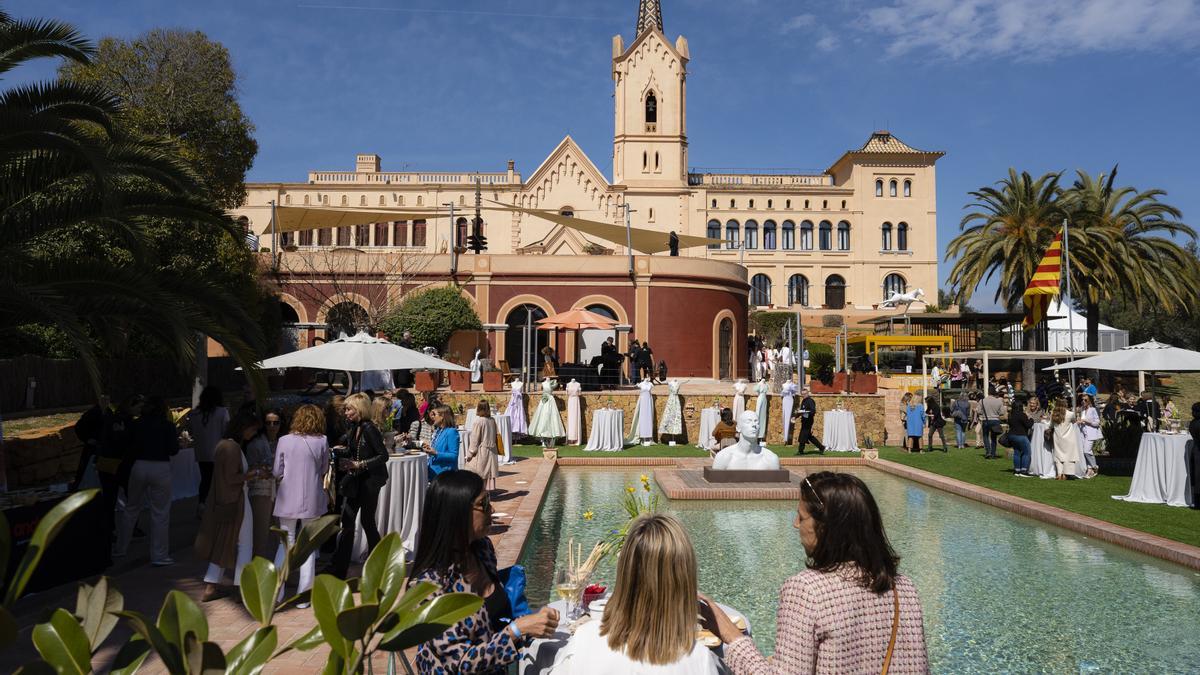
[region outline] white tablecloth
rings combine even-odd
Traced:
[[[1195,449],[1188,434],[1142,433],[1130,491],[1127,495],[1112,496],[1116,499],[1134,502],[1166,504],[1172,506],[1193,506],[1193,478],[1191,470]]]
[[[623,410],[617,409],[598,409],[593,412],[590,435],[584,451],[620,451],[624,448],[623,421]]]
[[[198,495],[200,479],[199,467],[196,461],[193,448],[182,448],[170,459],[172,494],[172,500],[180,500]]]
[[[822,442],[827,451],[850,452],[858,452],[856,426],[854,415],[850,410],[829,410],[824,413],[823,422],[823,433]]]
[[[565,621],[562,621],[559,629],[552,638],[542,639],[534,639],[528,648],[523,650],[519,663],[519,675],[541,675],[549,671],[560,651],[565,647],[571,636],[565,629]],[[717,603],[720,608],[729,616],[731,620],[741,616],[746,623],[746,633],[752,636],[751,627],[748,619],[740,612],[728,606]],[[552,602],[548,605],[559,612],[560,618],[565,617],[566,603],[560,600]]]
[[[720,409],[716,406],[702,409],[701,412],[699,430],[696,441],[696,445],[702,448],[706,448],[713,435],[713,430],[720,420]]]
[[[1038,476],[1044,479],[1052,479],[1056,477],[1056,471],[1054,463],[1052,449],[1046,449],[1044,440],[1045,432],[1050,426],[1044,422],[1037,422],[1032,426],[1030,439],[1031,451],[1029,474],[1033,476]],[[1086,477],[1087,471],[1087,463],[1082,455],[1079,460],[1075,463],[1074,476],[1081,479]],[[1074,427],[1081,453],[1084,446],[1083,438],[1078,426]]]
[[[508,414],[501,414],[493,412],[492,418],[496,422],[502,445],[503,456],[498,459],[501,465],[514,463],[511,457],[512,440],[511,419]],[[474,424],[477,414],[474,409],[467,409],[464,422],[460,435],[459,469],[463,467],[463,458],[465,454],[461,451],[465,448],[466,438]]]
[[[406,551],[411,554],[415,549],[423,502],[428,482],[427,472],[428,456],[423,453],[418,455],[392,456],[387,461],[388,481],[380,493],[376,514],[376,521],[381,537],[393,531],[400,533]],[[356,526],[355,559],[360,559],[365,555],[366,541],[360,522]]]

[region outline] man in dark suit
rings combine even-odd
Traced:
[[[795,455],[802,455],[807,444],[811,441],[818,449],[818,454],[824,454],[825,446],[813,435],[812,431],[815,420],[816,406],[815,401],[811,396],[811,391],[807,387],[801,390],[802,400],[796,411],[795,417],[800,417],[800,429],[797,443],[799,447]]]
[[[1161,406],[1153,397],[1150,391],[1142,391],[1139,400],[1135,406],[1135,410],[1141,418],[1145,429],[1152,432],[1157,432],[1161,415]]]

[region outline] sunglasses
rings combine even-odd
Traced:
[[[485,493],[479,504],[473,505],[473,509],[483,512],[489,511],[492,507],[489,495]]]
[[[823,510],[825,509],[823,502],[820,498],[815,488],[810,481],[807,475],[803,478],[803,482],[812,492],[818,503]]]

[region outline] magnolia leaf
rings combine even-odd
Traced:
[[[226,671],[226,658],[219,646],[215,642],[200,642],[192,632],[185,635],[185,657],[188,675],[223,675]]]
[[[321,574],[316,578],[311,595],[313,611],[325,639],[333,651],[347,661],[352,647],[343,637],[338,626],[337,619],[339,613],[352,606],[351,593],[346,582],[330,575]]]
[[[208,624],[203,611],[190,597],[178,590],[171,590],[164,601],[158,617],[157,627],[166,641],[176,646],[182,651],[188,634],[194,635],[199,643],[207,641],[209,636]]]
[[[134,636],[123,645],[113,661],[110,675],[132,675],[138,671],[151,652],[151,648],[144,639],[139,636]]]
[[[370,603],[349,608],[338,613],[336,621],[339,630],[343,638],[353,642],[357,642],[367,635],[379,614],[379,608],[377,604]]]
[[[227,674],[232,675],[257,675],[271,658],[278,642],[278,634],[275,626],[266,626],[257,630],[237,644],[227,655]]]
[[[109,578],[102,576],[94,586],[83,584],[79,588],[75,615],[82,621],[83,628],[88,638],[91,650],[95,651],[111,633],[118,621],[116,614],[124,608],[123,595],[115,588],[111,587]]]
[[[402,539],[398,533],[392,532],[385,536],[373,549],[363,567],[360,584],[362,601],[378,604],[386,611],[389,605],[394,602],[402,587],[405,574],[405,552]],[[382,601],[380,595],[392,597],[386,602]]]
[[[145,616],[137,612],[125,610],[115,613],[120,617],[126,620],[130,626],[141,638],[145,640],[151,650],[158,655],[169,672],[176,673],[183,670],[183,655],[181,649],[168,641],[157,627],[149,622]]]
[[[87,637],[78,620],[70,612],[60,608],[55,610],[48,622],[36,625],[33,630],[32,638],[35,647],[44,660],[54,667],[59,674],[73,674],[84,675],[91,672],[91,652]]]
[[[436,597],[413,615],[401,615],[401,622],[380,641],[379,648],[388,651],[400,651],[418,645],[442,634],[447,628],[476,613],[483,604],[482,598],[468,593],[451,593]]]
[[[263,626],[270,625],[274,612],[276,598],[279,589],[278,584],[279,579],[274,565],[262,557],[256,557],[242,569],[240,584],[240,590],[243,603],[249,613]]]

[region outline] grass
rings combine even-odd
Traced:
[[[68,424],[72,424],[78,420],[82,412],[63,413],[13,419],[4,421],[4,433],[9,436],[31,431],[45,429],[56,429]]]
[[[1004,459],[984,460],[980,448],[951,449],[949,453],[935,452],[916,455],[893,448],[880,448],[880,458],[1096,518],[1101,520],[1195,546],[1200,546],[1200,511],[1162,505],[1131,503],[1112,499],[1112,495],[1128,494],[1131,477],[1101,475],[1089,480],[1058,481],[1014,478],[1011,461]],[[619,454],[628,457],[706,457],[707,452],[690,445],[654,445],[627,448]],[[613,456],[609,453],[585,452],[581,446],[558,447],[559,457],[584,457]],[[515,445],[512,454],[523,457],[542,457],[541,447],[536,445]],[[781,456],[792,456],[795,446],[770,445],[771,449]]]

